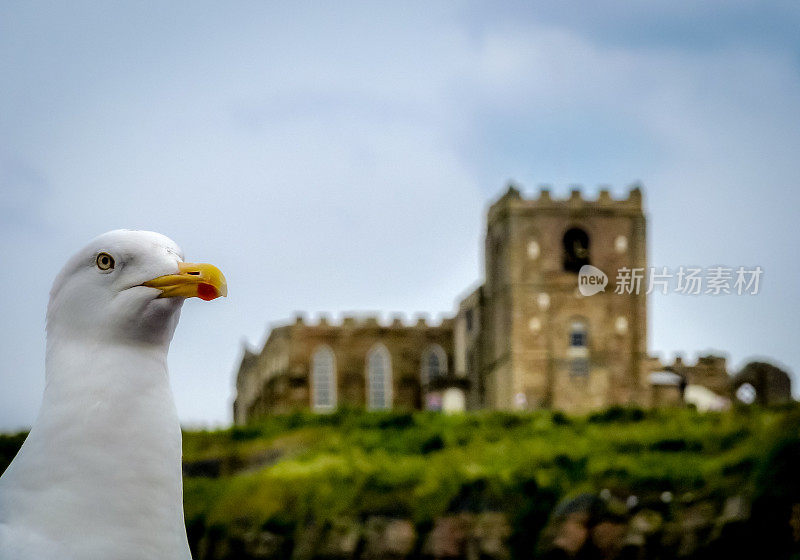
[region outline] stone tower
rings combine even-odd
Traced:
[[[523,199],[513,186],[489,209],[485,242],[485,284],[463,301],[457,317],[455,337],[456,362],[462,364],[473,385],[473,405],[504,409],[551,408],[579,412],[616,404],[643,404],[647,401],[646,362],[646,227],[640,188],[633,188],[625,200],[613,200],[607,190],[601,190],[597,200],[585,200],[576,189],[567,200],[552,200],[548,190],[542,190],[537,199]],[[609,279],[605,291],[584,297],[578,289],[578,271],[587,263],[603,271]],[[633,276],[642,275],[640,290],[616,290],[619,269],[639,269]]]

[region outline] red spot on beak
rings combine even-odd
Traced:
[[[209,284],[204,283],[200,283],[197,288],[198,296],[205,301],[209,301],[219,297],[219,293],[215,287]]]

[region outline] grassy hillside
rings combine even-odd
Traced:
[[[241,527],[262,528],[293,536],[300,528],[334,523],[340,519],[362,519],[376,515],[413,520],[416,527],[428,528],[437,517],[459,511],[504,511],[512,523],[512,548],[530,550],[556,503],[565,497],[608,489],[616,496],[635,496],[639,504],[660,503],[665,491],[679,499],[718,499],[742,493],[751,497],[759,493],[759,478],[769,467],[770,451],[786,438],[798,440],[800,419],[797,409],[766,410],[748,409],[721,414],[699,414],[690,410],[647,411],[615,408],[585,417],[569,417],[559,413],[539,412],[531,414],[487,413],[455,416],[427,413],[370,413],[343,411],[328,415],[297,414],[270,418],[259,424],[214,432],[185,433],[185,505],[189,531],[197,536],[211,531],[222,535]]]

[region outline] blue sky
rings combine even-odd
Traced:
[[[800,10],[794,2],[606,2],[590,3],[251,3],[3,3],[0,10],[0,239],[4,266],[0,284],[0,429],[13,429],[33,422],[43,386],[44,315],[50,283],[68,256],[96,234],[120,227],[157,230],[177,240],[190,260],[215,262],[229,277],[230,298],[209,304],[187,301],[169,360],[181,421],[196,426],[228,423],[234,373],[243,340],[260,346],[269,324],[291,318],[296,311],[339,313],[349,311],[450,313],[458,296],[480,279],[483,212],[511,179],[530,195],[543,183],[564,197],[576,183],[591,197],[604,184],[620,197],[634,181],[643,183],[649,220],[649,259],[656,266],[760,265],[765,272],[758,296],[654,296],[650,302],[650,349],[668,359],[680,351],[691,362],[698,353],[725,352],[734,371],[753,357],[765,357],[797,374],[800,370],[797,321],[800,302],[796,209],[800,206]]]

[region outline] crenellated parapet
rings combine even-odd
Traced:
[[[678,353],[675,357],[672,364],[666,365],[665,368],[677,372],[689,368],[705,368],[727,372],[727,358],[724,356],[711,354],[703,355],[697,355],[693,364],[684,360],[682,355]]]
[[[584,196],[582,187],[578,185],[572,186],[568,198],[553,198],[550,185],[541,185],[535,198],[525,198],[515,184],[510,184],[507,190],[489,209],[489,218],[491,219],[498,213],[510,210],[561,210],[565,209],[574,210],[613,210],[617,212],[632,213],[641,213],[643,206],[642,188],[637,182],[629,187],[628,195],[623,198],[614,198],[608,188],[604,186],[599,189],[597,197],[593,198]]]
[[[424,314],[416,314],[411,317],[398,313],[394,313],[388,316],[380,314],[357,314],[349,313],[341,315],[338,319],[332,319],[330,315],[322,313],[310,318],[302,313],[297,313],[292,322],[275,328],[289,327],[303,329],[374,329],[391,330],[414,329],[452,329],[453,318],[449,316],[443,316],[434,321]]]
[[[720,395],[725,395],[729,392],[730,380],[730,375],[727,369],[727,359],[723,356],[709,354],[697,356],[693,364],[686,362],[681,355],[677,355],[671,364],[664,365],[663,370],[677,374],[689,385],[699,385],[711,390]]]

